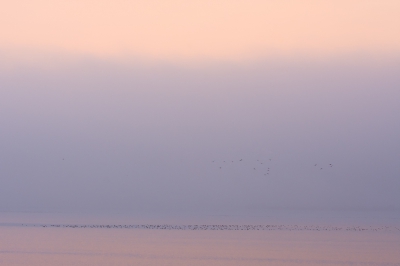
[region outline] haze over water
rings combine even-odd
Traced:
[[[396,1],[145,1],[21,1],[0,2],[0,265],[7,265],[221,265],[400,265],[400,177],[400,104],[400,2]],[[230,225],[241,230],[213,230]]]

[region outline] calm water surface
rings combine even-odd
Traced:
[[[218,231],[165,230],[89,228],[60,228],[8,225],[3,222],[0,228],[0,265],[30,265],[34,266],[59,265],[400,265],[400,230],[362,231],[300,231],[280,230],[270,231],[266,230]]]

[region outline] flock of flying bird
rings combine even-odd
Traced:
[[[269,166],[265,168],[265,166],[268,164],[265,162],[263,162],[259,160],[256,160],[256,163],[264,166],[264,176],[266,176],[270,174],[270,168]],[[228,161],[225,160],[221,162],[223,164],[228,163],[233,163],[236,161],[232,161],[234,160]],[[222,171],[223,167],[221,164],[219,167],[220,171],[221,169]],[[243,162],[245,160],[241,159],[237,161],[239,162]],[[255,171],[258,169],[255,167],[253,167],[253,170]],[[268,162],[271,162],[272,160],[273,159],[268,159]],[[216,163],[215,159],[212,163]]]
[[[271,158],[268,159],[263,161],[258,159],[255,161],[250,160],[252,164],[251,168],[252,168],[253,171],[257,171],[262,170],[264,176],[266,176],[270,174],[270,167],[268,163],[272,162]],[[241,163],[245,161],[242,159],[240,159],[235,161],[233,160],[227,160],[219,161],[213,160],[212,163],[217,164],[219,169],[220,170],[221,170],[230,166],[227,165],[234,163]],[[320,166],[317,165],[319,164],[314,164],[314,168],[319,168],[319,170],[323,170],[324,168]],[[332,168],[334,164],[329,164],[326,166]],[[254,163],[255,163],[260,166],[255,167]]]

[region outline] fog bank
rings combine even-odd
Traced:
[[[93,60],[84,60],[74,64],[57,63],[52,69],[25,67],[0,72],[0,211],[149,211],[162,212],[175,211],[214,212],[276,209],[373,210],[400,209],[400,197],[398,191],[400,184],[400,122],[400,61],[378,63],[372,60],[339,60],[333,63],[287,62],[261,62],[245,66],[219,65],[196,67],[189,66],[120,64]]]

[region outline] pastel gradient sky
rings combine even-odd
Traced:
[[[0,211],[129,211],[258,212],[270,209],[400,209],[400,33],[400,1],[240,1],[177,1],[107,1],[71,0],[67,1],[18,0],[0,2]]]
[[[181,61],[234,61],[258,59],[260,57],[286,57],[301,56],[321,58],[352,54],[367,54],[377,56],[389,56],[400,52],[399,16],[400,4],[398,0],[372,1],[357,0],[299,1],[285,0],[281,1],[243,0],[232,1],[222,0],[213,1],[209,0],[195,1],[174,0],[124,1],[84,0],[58,1],[36,0],[18,0],[16,1],[3,1],[0,5],[0,49],[15,56],[27,53],[57,53],[80,56],[91,56],[104,59],[123,59],[127,57],[138,58],[142,60]]]

